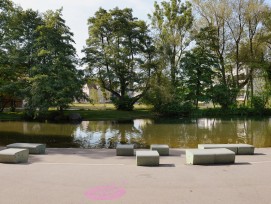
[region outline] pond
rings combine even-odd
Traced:
[[[48,147],[58,147],[103,148],[115,148],[117,143],[135,143],[137,148],[147,148],[152,144],[167,144],[172,148],[194,148],[201,143],[243,143],[252,144],[256,147],[271,147],[271,118],[251,119],[228,119],[206,118],[193,119],[163,120],[139,119],[127,121],[83,121],[79,124],[67,124],[47,123],[12,121],[4,121],[0,122],[0,146],[4,146],[11,143],[18,142],[46,143]]]

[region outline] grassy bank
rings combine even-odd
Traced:
[[[156,118],[160,116],[154,112],[153,112],[150,106],[142,105],[136,105],[134,111],[120,111],[116,110],[112,104],[94,104],[96,105],[88,104],[73,104],[70,109],[65,111],[64,114],[67,116],[72,113],[78,113],[82,116],[83,120],[127,120],[147,118]],[[271,116],[271,109],[260,110],[243,107],[244,108],[234,108],[225,110],[218,108],[201,108],[192,112],[191,117],[197,118],[206,117],[254,117]],[[0,120],[24,120],[23,114],[22,110],[15,112],[6,112],[0,113]],[[49,115],[56,111],[52,108],[49,112]]]
[[[81,115],[84,120],[126,120],[144,118],[152,118],[156,117],[156,114],[150,110],[152,107],[145,105],[140,104],[136,104],[133,111],[120,111],[116,110],[113,104],[84,104],[74,103],[70,108],[70,110],[65,111],[65,115],[68,115],[73,112],[78,113]]]
[[[195,117],[237,117],[252,117],[271,116],[271,109],[265,109],[263,110],[250,108],[246,107],[241,107],[243,108],[231,108],[226,110],[224,109],[216,108],[212,108],[200,109],[193,111],[192,116]]]
[[[64,113],[66,116],[72,113],[78,113],[82,116],[83,120],[127,120],[143,118],[153,118],[157,116],[154,112],[151,111],[151,107],[150,106],[142,105],[135,105],[134,111],[121,111],[115,110],[114,106],[111,104],[72,104],[72,105],[68,111],[67,109]],[[0,113],[0,120],[24,120],[23,110],[19,110],[16,112],[10,112],[6,111],[2,113]],[[54,112],[55,112],[55,109],[50,109],[48,115],[49,115]]]

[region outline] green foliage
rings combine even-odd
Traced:
[[[29,56],[28,49],[29,41],[29,31],[35,22],[27,23],[31,17],[36,15],[36,13],[30,10],[24,11],[19,7],[15,7],[11,1],[3,0],[0,5],[0,70],[0,111],[4,111],[3,110],[7,104],[10,104],[12,109],[14,110],[14,102],[15,100],[23,98],[23,91],[27,84],[25,79],[28,67],[27,60]]]
[[[210,95],[210,91],[214,82],[216,76],[215,69],[217,69],[218,63],[216,57],[206,50],[199,46],[197,46],[185,55],[181,62],[182,73],[181,74],[184,84],[187,88],[187,99],[193,101],[195,106],[198,107],[198,101],[211,101]]]
[[[263,96],[253,96],[251,100],[252,106],[255,110],[263,111],[264,110],[266,105],[266,101]]]
[[[149,80],[152,67],[152,57],[154,49],[152,44],[147,25],[144,21],[138,20],[132,14],[132,9],[121,9],[117,8],[107,11],[101,8],[95,13],[95,17],[91,17],[88,21],[89,29],[89,38],[87,41],[87,46],[84,50],[86,56],[84,60],[88,65],[88,72],[94,77],[98,78],[103,88],[113,94],[115,98],[114,101],[118,109],[131,109],[131,105],[138,101],[142,97],[149,86]],[[135,93],[139,93],[135,96],[131,96]]]
[[[43,21],[42,25],[38,26],[36,30],[37,36],[34,41],[34,49],[37,51],[33,54],[35,59],[34,64],[30,70],[29,81],[29,85],[26,90],[26,111],[29,116],[34,118],[42,116],[48,111],[49,107],[56,107],[61,111],[66,108],[76,99],[83,98],[82,88],[85,82],[83,78],[83,72],[76,69],[76,51],[72,44],[73,42],[72,35],[61,16],[61,9],[55,12],[51,11],[46,12],[43,17]]]
[[[132,100],[129,96],[125,95],[127,96],[124,96],[120,98],[116,97],[112,97],[111,99],[117,110],[120,110],[129,111],[133,110],[134,103],[133,102],[133,98]]]
[[[192,103],[188,102],[178,101],[180,100],[176,100],[169,103],[166,103],[162,105],[160,111],[159,109],[159,113],[163,115],[164,116],[170,116],[179,117],[186,116],[190,116],[191,113],[193,109],[193,107]]]
[[[235,101],[238,91],[235,89],[230,89],[227,87],[223,85],[216,85],[212,87],[211,92],[211,98],[213,102],[218,104],[223,108],[221,109],[226,109],[235,104],[236,104],[236,99]]]
[[[180,73],[180,62],[184,52],[191,40],[189,36],[193,20],[191,4],[187,2],[182,4],[180,0],[172,0],[168,2],[162,1],[160,6],[156,1],[154,5],[155,10],[149,17],[151,21],[151,25],[155,35],[153,36],[156,49],[156,63],[151,82],[151,86],[144,100],[153,105],[155,110],[161,114],[166,115],[186,115],[189,109],[186,110],[186,104],[185,95],[186,91],[179,77]]]
[[[168,1],[162,1],[160,6],[156,1],[154,7],[154,11],[149,17],[151,21],[151,25],[154,32],[154,36],[156,49],[159,63],[158,65],[162,72],[167,73],[173,86],[177,86],[178,82],[179,64],[184,51],[189,45],[191,40],[189,36],[192,26],[193,20],[192,11],[192,7],[189,2],[183,3],[179,0],[172,0]]]
[[[83,72],[76,69],[76,51],[72,44],[73,42],[72,35],[61,16],[61,9],[55,12],[51,11],[46,12],[43,16],[39,13],[31,10],[24,10],[19,7],[15,7],[9,0],[4,0],[0,5],[0,74],[0,109],[2,112],[9,99],[13,111],[14,109],[14,101],[18,99],[24,99],[26,102],[26,114],[31,118],[39,117],[47,112],[49,107],[58,107],[61,111],[77,98],[78,99],[84,97],[81,89],[84,83],[83,76]]]

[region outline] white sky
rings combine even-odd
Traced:
[[[48,10],[55,10],[63,7],[63,17],[66,21],[66,23],[71,29],[74,34],[74,39],[76,43],[75,47],[76,47],[79,58],[84,56],[81,52],[88,36],[88,32],[87,21],[88,18],[94,16],[95,12],[101,7],[107,10],[112,9],[116,7],[123,8],[127,7],[133,9],[133,13],[134,17],[137,17],[142,20],[147,20],[147,14],[152,12],[154,9],[154,0],[12,0],[15,4],[19,5],[25,9],[29,9],[38,10],[41,12]],[[270,5],[271,0],[265,0]],[[156,0],[159,4],[162,0]]]
[[[141,20],[147,20],[147,14],[152,12],[154,9],[154,0],[11,0],[16,4],[21,6],[22,8],[27,9],[39,10],[41,12],[48,10],[55,10],[63,7],[63,17],[66,21],[66,25],[70,27],[71,30],[74,34],[74,39],[76,43],[75,47],[76,47],[79,58],[85,56],[81,52],[88,36],[87,18],[94,16],[95,12],[101,7],[107,10],[112,9],[118,7],[122,9],[127,7],[133,9],[133,15]],[[156,0],[157,2],[161,2],[163,0]]]

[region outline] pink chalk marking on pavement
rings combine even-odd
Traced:
[[[100,186],[92,188],[87,191],[85,195],[90,199],[93,200],[114,200],[119,198],[123,196],[126,192],[126,191],[124,188],[118,187],[114,185],[110,185],[108,186]]]

